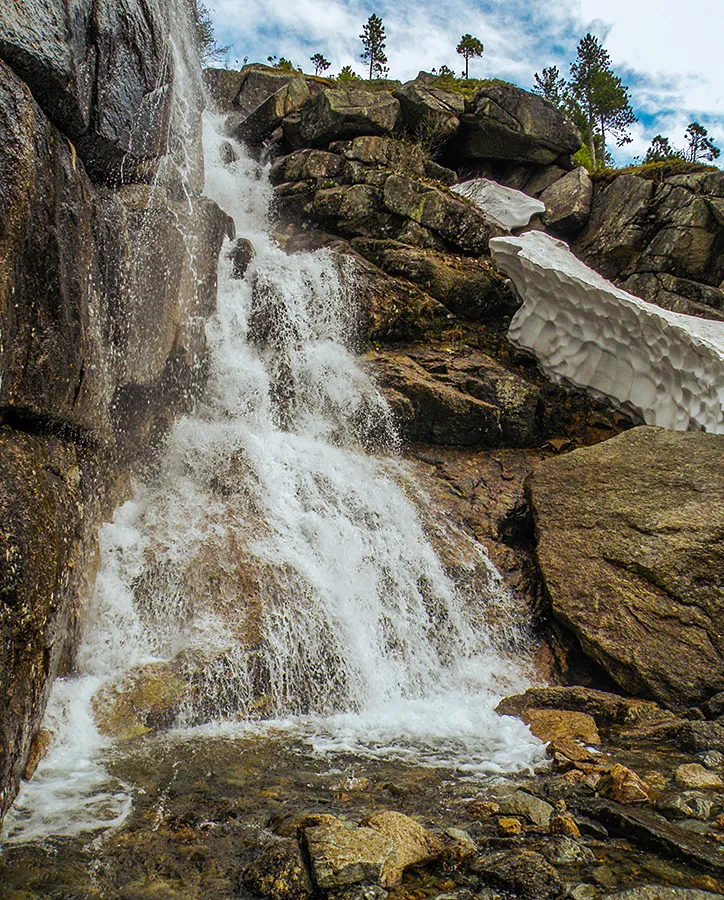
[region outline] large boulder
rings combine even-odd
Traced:
[[[724,437],[641,427],[598,445],[549,460],[534,473],[528,487],[538,541],[536,554],[550,598],[553,615],[576,634],[583,648],[626,692],[654,699],[673,709],[701,704],[724,687],[724,638],[719,626],[724,610],[721,574],[724,569]]]
[[[174,59],[168,38],[173,5],[154,0],[145,3],[138,0],[77,0],[72,4],[59,0],[15,0],[0,11],[0,56],[23,79],[50,120],[72,139],[91,176],[103,180],[129,179],[136,170],[153,163],[166,150],[170,112]],[[200,99],[191,90],[186,100],[199,103]]]
[[[356,238],[351,245],[365,257],[390,275],[410,281],[448,308],[454,315],[473,320],[483,320],[512,314],[518,306],[518,302],[504,280],[487,259],[462,256],[409,246],[398,241],[363,238]]]
[[[455,140],[455,151],[467,158],[501,160],[548,165],[561,158],[565,159],[581,147],[580,135],[563,113],[541,97],[504,82],[492,81],[481,88],[472,101],[469,109],[461,118],[461,125]]]
[[[394,94],[400,103],[403,121],[408,131],[413,137],[430,145],[444,142],[454,134],[459,126],[461,116],[465,110],[464,97],[458,92],[432,86],[418,80],[413,80],[400,87]]]
[[[305,147],[327,147],[331,142],[366,135],[391,135],[400,122],[400,103],[390,94],[383,91],[375,91],[359,87],[351,86],[324,89],[315,97],[307,101],[300,110],[299,133]]]
[[[580,232],[585,225],[590,214],[593,194],[593,183],[585,167],[578,167],[557,180],[539,195],[546,208],[543,220],[548,229],[555,235],[570,239]]]
[[[228,129],[240,140],[258,146],[273,133],[285,117],[297,111],[311,97],[308,82],[302,74],[259,65],[250,65],[243,68],[236,93],[231,102],[232,111],[227,124]],[[217,77],[215,81],[217,93],[221,95],[220,106],[227,104],[229,94],[235,86],[235,81],[226,82]]]

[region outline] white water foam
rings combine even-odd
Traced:
[[[48,721],[56,732],[54,748],[20,796],[7,826],[11,840],[26,840],[83,828],[90,831],[121,821],[128,810],[128,795],[102,769],[103,754],[109,751],[90,714],[91,695],[147,664],[163,660],[193,687],[176,719],[180,737],[285,727],[306,741],[316,753],[345,752],[449,766],[476,773],[519,771],[541,759],[541,746],[520,722],[493,713],[499,696],[528,686],[521,665],[505,653],[506,636],[487,627],[487,613],[506,605],[500,582],[481,548],[469,539],[468,559],[459,565],[483,576],[480,591],[458,591],[432,547],[424,515],[408,498],[406,467],[395,457],[397,438],[390,410],[351,352],[358,313],[333,256],[325,251],[287,256],[269,236],[268,210],[273,195],[263,169],[234,144],[235,162],[222,164],[220,126],[210,118],[205,127],[206,192],[234,217],[239,232],[253,242],[256,254],[243,280],[233,278],[232,262],[222,253],[217,313],[207,325],[211,370],[204,400],[173,428],[157,470],[102,532],[102,566],[75,677],[57,682]]]

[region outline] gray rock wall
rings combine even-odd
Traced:
[[[188,403],[204,378],[204,320],[215,309],[217,260],[224,234],[234,227],[214,203],[200,195],[200,102],[192,103],[189,121],[174,120],[173,83],[183,74],[170,44],[167,16],[184,13],[186,1],[136,0],[18,0],[0,8],[0,330],[0,697],[0,818],[14,798],[55,677],[71,666],[80,635],[83,609],[94,581],[97,529],[121,498],[130,470]],[[163,158],[171,142],[196,162],[190,166],[170,164]],[[195,85],[184,84],[184,99],[197,97]]]

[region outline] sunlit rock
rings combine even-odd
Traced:
[[[677,430],[700,430],[724,434],[724,324],[662,310],[615,287],[576,258],[564,243],[537,231],[516,237],[492,239],[490,246],[495,262],[511,279],[524,302],[511,323],[508,337],[514,345],[534,353],[547,376],[593,392],[639,414],[646,423]]]

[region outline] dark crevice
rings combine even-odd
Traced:
[[[0,406],[0,426],[6,426],[31,435],[52,435],[84,448],[99,449],[98,441],[91,434],[89,430],[84,427],[50,415],[26,408],[6,406]]]

